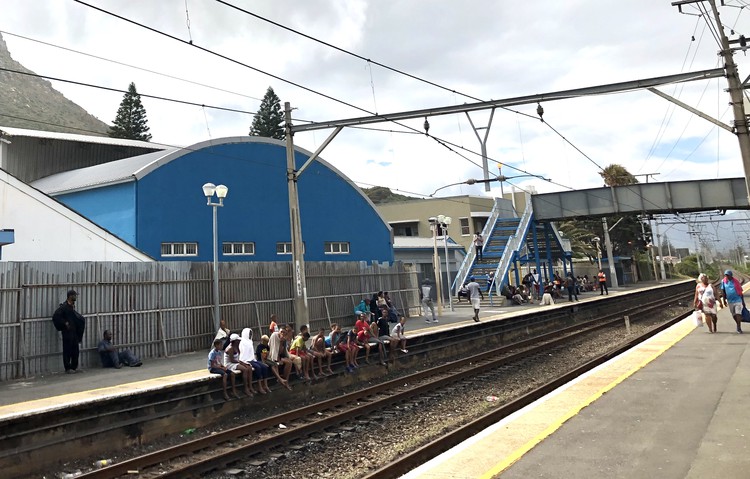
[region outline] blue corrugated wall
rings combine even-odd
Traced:
[[[55,198],[61,202],[119,237],[130,244],[136,246],[136,208],[135,195],[136,187],[135,183],[131,182],[96,189],[66,194]]]
[[[193,261],[212,261],[212,208],[207,205],[200,186],[207,182],[225,185],[230,189],[224,207],[219,208],[219,242],[255,242],[255,256],[222,256],[220,246],[220,260],[235,261],[281,261],[290,259],[291,255],[276,255],[276,242],[290,242],[290,231],[286,175],[286,151],[282,145],[263,143],[227,143],[203,148],[186,154],[156,169],[139,180],[136,185],[117,185],[63,196],[59,199],[155,258],[161,259],[161,242],[198,242],[198,255],[184,258]],[[394,261],[390,230],[370,204],[351,183],[321,163],[315,161],[299,179],[300,206],[306,259],[312,261]],[[350,254],[324,255],[325,241],[350,242]],[[295,160],[299,168],[308,157],[296,151]],[[163,258],[176,261],[179,257]]]

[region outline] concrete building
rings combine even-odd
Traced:
[[[441,264],[441,276],[446,279],[446,257],[451,283],[466,255],[463,246],[457,243],[451,238],[447,236],[447,257],[446,253],[446,237],[429,238],[394,236],[394,259],[409,265],[418,273],[419,280],[426,278],[434,281],[434,265],[435,250],[437,250],[437,256]],[[447,291],[447,286],[443,289]]]
[[[219,261],[285,261],[291,259],[291,241],[287,187],[285,143],[274,139],[244,136],[211,140],[183,148],[172,148],[51,175],[33,182],[33,186],[55,198],[157,260],[211,261],[213,257],[212,207],[207,206],[201,188],[204,183],[225,184],[230,191],[218,213]],[[391,228],[362,191],[340,172],[322,159],[317,159],[298,179],[300,211],[306,261],[364,261],[393,262],[393,249]],[[297,147],[295,154],[297,169],[312,154]]]
[[[13,242],[2,246],[2,261],[97,261],[142,262],[154,261],[151,257],[94,223],[69,208],[4,171],[0,171],[0,229],[13,231]]]
[[[409,237],[432,238],[432,232],[429,221],[429,217],[435,217],[441,214],[452,218],[452,223],[448,230],[448,235],[467,252],[471,248],[473,235],[477,232],[481,232],[489,218],[495,202],[493,198],[487,197],[466,195],[444,198],[419,199],[410,201],[378,205],[378,210],[393,229],[394,237]],[[516,217],[511,200],[500,200],[503,206],[502,217]]]

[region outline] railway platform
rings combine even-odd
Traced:
[[[60,409],[73,405],[125,395],[134,395],[144,392],[192,382],[209,381],[210,376],[206,369],[207,350],[165,358],[145,360],[142,366],[136,368],[124,367],[118,370],[97,368],[83,370],[79,374],[69,375],[59,373],[6,382],[0,390],[0,421],[14,417]],[[465,302],[453,305],[453,311],[445,305],[437,323],[426,323],[423,317],[412,317],[407,320],[407,337],[414,338],[436,331],[460,327],[467,324],[473,324],[471,306]],[[568,306],[567,298],[551,306],[541,306],[537,303],[509,307],[495,298],[494,305],[483,304],[480,314],[481,321],[492,321],[529,313],[544,308],[556,308]],[[655,287],[656,283],[643,282],[633,286],[610,290],[610,296],[601,296],[595,292],[584,293],[580,297],[581,302],[606,300],[617,295]]]
[[[33,477],[33,473],[80,455],[82,446],[90,456],[108,454],[112,444],[131,446],[149,443],[169,435],[210,426],[220,417],[230,417],[252,404],[259,411],[275,411],[280,403],[292,408],[316,403],[330,391],[388,375],[388,368],[377,364],[365,365],[354,374],[344,373],[342,364],[334,365],[334,375],[311,383],[295,380],[292,392],[276,385],[273,394],[225,401],[222,397],[220,382],[206,370],[206,350],[174,357],[146,360],[141,368],[89,369],[79,374],[55,374],[8,382],[0,390],[0,461],[9,477]],[[477,325],[472,319],[473,312],[468,304],[454,305],[454,312],[444,308],[439,323],[425,323],[423,316],[412,318],[407,321],[408,354],[398,353],[393,364],[398,369],[407,369],[420,363],[436,341],[491,331],[526,331],[528,323],[543,318],[566,318],[580,310],[583,315],[616,309],[618,305],[632,304],[636,299],[628,296],[654,287],[655,283],[610,291],[609,296],[583,295],[580,306],[563,301],[551,306],[484,306],[480,314],[483,325]],[[670,295],[683,287],[683,283],[667,282],[663,294]],[[37,469],[29,470],[29,464],[34,464]]]
[[[729,310],[723,309],[718,314],[718,333],[710,335],[705,327],[696,327],[690,317],[620,356],[611,360],[403,476],[408,479],[467,478],[546,478],[589,479],[593,477],[681,479],[716,478],[737,479],[750,477],[750,456],[748,452],[750,433],[750,324],[745,324],[745,334],[737,334]]]

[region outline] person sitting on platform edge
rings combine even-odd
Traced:
[[[143,363],[128,349],[118,352],[116,348],[112,345],[112,334],[109,330],[105,330],[103,334],[103,338],[99,343],[97,349],[99,353],[102,365],[105,368],[113,368],[120,369],[124,365],[132,367],[140,367]]]
[[[358,319],[362,313],[367,313],[368,319],[368,323],[372,319],[372,315],[370,307],[371,300],[369,298],[365,298],[360,301],[360,303],[355,307],[354,312],[355,318]]]
[[[227,377],[231,378],[232,389],[235,397],[239,397],[236,390],[236,381],[233,373],[227,370],[222,361],[223,355],[223,339],[214,339],[213,346],[208,355],[208,371],[213,374],[218,374],[222,376],[223,392],[223,396],[226,401],[230,399],[227,393]]]

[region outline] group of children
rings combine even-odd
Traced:
[[[357,360],[360,347],[365,349],[365,360],[369,363],[370,347],[378,345],[382,365],[387,359],[386,342],[392,353],[397,346],[406,354],[405,319],[402,315],[391,331],[389,331],[389,312],[385,307],[377,320],[371,312],[357,311],[358,319],[354,328],[344,333],[338,324],[332,324],[330,333],[326,335],[322,327],[312,339],[308,327],[303,325],[298,334],[294,335],[294,327],[289,324],[280,327],[275,314],[271,316],[268,335],[263,335],[258,345],[254,346],[251,328],[243,328],[241,335],[230,332],[223,319],[208,356],[208,372],[221,375],[225,400],[230,398],[227,390],[229,378],[234,396],[239,398],[236,387],[235,373],[241,374],[246,396],[269,393],[268,379],[274,375],[280,384],[291,390],[289,378],[293,368],[298,377],[307,381],[332,374],[331,361],[334,353],[340,352],[344,354],[347,372],[352,372],[359,367]],[[254,381],[257,385],[257,390],[252,386]],[[314,374],[317,365],[318,375]]]

